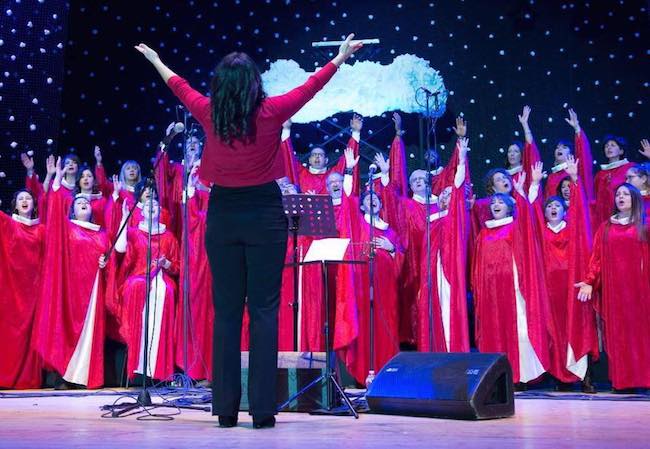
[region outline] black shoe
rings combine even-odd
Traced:
[[[238,420],[238,416],[219,415],[218,417],[219,427],[226,428],[236,427]]]
[[[253,426],[255,429],[268,428],[273,428],[276,421],[274,415],[264,415],[260,416],[253,416]]]
[[[572,390],[573,385],[572,383],[568,383],[557,381],[555,388],[555,391],[560,392],[571,392]]]
[[[523,383],[519,382],[514,385],[514,388],[515,392],[523,392],[528,391],[528,387],[526,383]]]
[[[597,393],[597,389],[591,384],[583,384],[582,388],[582,392],[586,394],[595,394]]]
[[[612,393],[615,394],[634,394],[636,393],[636,389],[635,388],[631,388],[621,389],[612,388]]]
[[[582,389],[583,393],[590,394],[595,394],[597,393],[597,389],[595,387],[591,382],[591,380],[590,376],[586,376],[583,381],[582,384]]]
[[[61,380],[62,381],[55,385],[54,389],[57,390],[81,390],[86,388],[82,385],[79,385],[65,381],[65,380],[61,379]]]

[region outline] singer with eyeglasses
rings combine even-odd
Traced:
[[[281,278],[287,242],[287,221],[283,211],[280,188],[275,180],[285,176],[284,162],[280,149],[281,125],[304,106],[335,74],[338,67],[364,44],[354,41],[351,33],[341,45],[337,56],[314,74],[302,85],[283,95],[268,98],[264,92],[260,72],[254,61],[246,53],[235,52],[228,54],[218,63],[211,81],[211,96],[207,97],[193,89],[188,82],[166,66],[155,51],[142,43],[135,47],[154,67],[165,82],[203,127],[206,137],[199,178],[212,186],[207,219],[206,246],[213,277],[213,298],[215,313],[213,359],[213,414],[218,415],[220,427],[234,427],[237,423],[241,391],[240,338],[244,305],[246,301],[250,318],[250,345],[248,398],[255,428],[274,427],[277,407],[276,400],[278,313]]]

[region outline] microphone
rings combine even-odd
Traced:
[[[373,163],[369,165],[369,178],[370,178],[377,172],[378,168],[379,167],[375,164]]]
[[[418,88],[423,91],[429,96],[438,96],[440,93],[440,91],[432,92],[428,89],[426,87],[422,86],[422,87]]]
[[[184,123],[178,122],[177,121],[169,134],[163,138],[159,145],[159,149],[164,152],[176,135],[182,133],[185,129]]]

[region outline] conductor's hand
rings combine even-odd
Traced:
[[[145,44],[141,43],[137,45],[134,48],[144,55],[147,60],[153,63],[160,60],[160,59],[156,51],[152,49]]]
[[[363,46],[361,42],[351,40],[354,38],[354,34],[349,34],[345,40],[340,46],[338,55],[333,59],[333,63],[338,66],[344,62],[353,54]]]

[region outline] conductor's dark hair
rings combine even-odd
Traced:
[[[255,126],[254,115],[265,96],[260,72],[256,64],[246,53],[234,52],[225,56],[216,67],[211,83],[211,97],[212,119],[215,134],[227,144],[231,144],[233,140],[248,140],[255,136]]]

